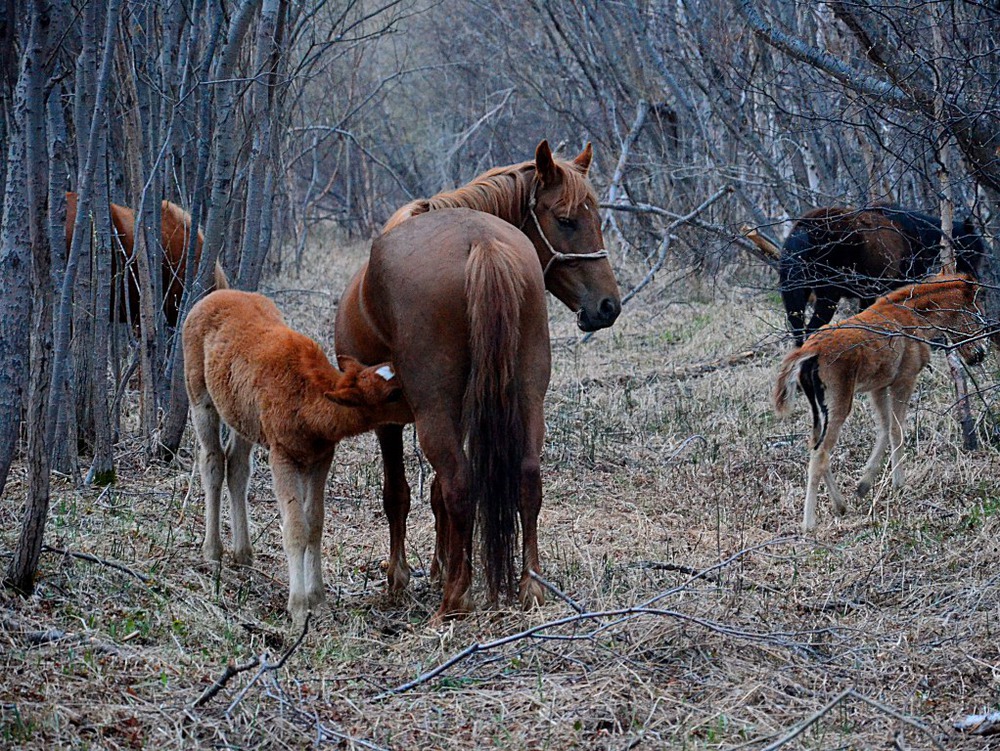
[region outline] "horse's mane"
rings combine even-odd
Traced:
[[[908,285],[894,290],[883,298],[885,302],[890,305],[904,304],[915,310],[921,310],[929,305],[943,302],[940,298],[956,292],[961,296],[962,300],[972,296],[975,290],[975,282],[969,274],[938,274],[929,277],[920,283]]]
[[[412,216],[446,208],[469,208],[496,216],[516,226],[520,226],[524,220],[535,177],[535,161],[528,161],[517,164],[494,168],[480,175],[467,184],[456,189],[439,193],[430,198],[414,200],[398,209],[385,224],[382,231],[386,232]],[[555,160],[556,165],[562,172],[562,192],[552,208],[557,211],[564,207],[575,207],[588,200],[598,202],[592,187],[571,161]]]

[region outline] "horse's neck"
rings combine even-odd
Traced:
[[[968,329],[971,322],[972,316],[969,310],[958,304],[950,305],[919,308],[913,311],[913,316],[917,323],[915,334],[925,339],[932,339],[939,335],[952,335],[961,330]]]

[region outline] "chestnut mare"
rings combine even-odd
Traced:
[[[162,277],[163,311],[167,324],[172,328],[176,327],[181,301],[186,265],[187,244],[190,238],[191,216],[173,202],[163,200],[161,212],[161,243],[162,247],[161,270]],[[134,213],[132,209],[111,203],[110,211],[117,238],[121,244],[117,252],[112,253],[112,273],[116,280],[123,272],[127,279],[127,298],[125,292],[124,281],[119,281],[113,293],[118,299],[117,321],[130,323],[137,328],[139,324],[139,287],[136,277],[137,270],[132,261],[134,242]],[[66,236],[67,248],[71,242],[77,211],[77,193],[67,192],[66,225]],[[195,256],[197,262],[201,256],[203,237],[199,229]]]
[[[414,417],[421,446],[436,473],[430,492],[438,537],[430,575],[444,579],[443,600],[434,620],[468,611],[474,517],[478,514],[486,578],[492,596],[512,590],[518,516],[522,529],[520,600],[525,607],[543,600],[543,586],[530,575],[539,572],[537,517],[541,504],[540,454],[544,434],[543,399],[549,379],[550,357],[544,288],[575,312],[580,329],[590,331],[610,326],[621,312],[619,290],[603,246],[597,198],[586,177],[592,157],[590,144],[572,161],[556,160],[545,140],[537,148],[534,161],[490,170],[462,188],[403,206],[388,222],[382,235],[374,241],[369,261],[352,279],[338,306],[335,328],[336,352],[370,364],[392,359]],[[411,574],[405,552],[405,529],[411,499],[403,464],[402,425],[383,425],[376,429],[384,462],[383,502],[390,528],[389,591],[405,588]]]

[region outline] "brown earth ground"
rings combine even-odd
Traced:
[[[907,489],[893,492],[886,479],[845,519],[835,519],[823,493],[815,537],[799,534],[806,461],[807,412],[801,397],[792,420],[776,422],[768,395],[779,357],[788,346],[771,272],[739,259],[707,283],[686,272],[664,273],[631,304],[615,327],[582,344],[570,312],[552,301],[553,381],[548,395],[541,544],[545,577],[559,593],[528,614],[511,606],[489,609],[480,589],[478,613],[437,630],[426,625],[440,594],[423,576],[396,602],[385,595],[381,565],[388,547],[375,442],[370,435],[344,442],[329,481],[325,557],[328,605],[301,636],[285,617],[286,571],[265,453],[259,452],[250,499],[257,560],[249,569],[224,568],[217,576],[201,564],[202,498],[190,429],[178,465],[144,467],[134,440],[119,445],[119,482],[114,488],[76,488],[56,478],[37,594],[26,602],[0,593],[0,748],[299,748],[315,745],[352,749],[684,749],[986,748],[1000,741],[959,732],[952,725],[966,715],[997,711],[1000,700],[1000,492],[995,447],[960,452],[947,367],[938,353],[915,394],[905,458]],[[306,268],[265,284],[290,321],[331,350],[336,297],[367,251],[357,244],[312,252]],[[407,430],[409,474],[416,496],[408,533],[412,564],[426,570],[434,533],[427,498],[429,478]],[[873,439],[872,420],[863,402],[838,447],[836,470],[845,490],[851,489]],[[19,524],[25,470],[16,465],[0,508],[0,551],[9,556]],[[995,354],[974,375],[984,392],[975,405],[980,414],[995,397]],[[246,667],[201,705],[194,705],[229,666]],[[619,276],[625,289],[642,277],[641,260],[632,258]]]

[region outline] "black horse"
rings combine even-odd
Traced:
[[[941,223],[938,217],[889,205],[877,205],[862,209],[824,207],[810,211],[797,221],[785,241],[779,261],[780,290],[790,329],[798,346],[813,332],[831,321],[841,297],[858,298],[863,309],[892,289],[923,278],[937,269],[941,244]],[[969,217],[953,224],[952,234],[957,270],[977,278],[980,265],[986,253],[985,245]],[[806,323],[806,306],[812,294],[814,301],[812,315]]]

